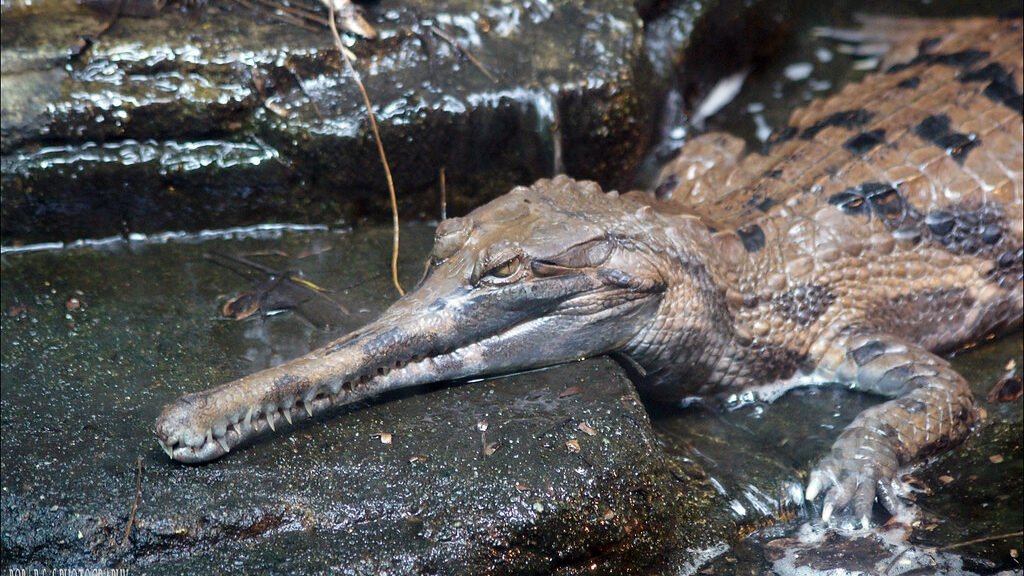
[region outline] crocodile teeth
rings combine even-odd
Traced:
[[[313,416],[313,412],[311,406],[309,402],[303,402],[303,406],[306,412],[311,419]]]
[[[226,453],[230,452],[230,448],[225,439],[221,437],[217,437],[219,438],[216,438],[217,443],[219,444],[224,451]]]
[[[274,421],[276,415],[276,411],[272,413],[267,413],[266,418],[268,424],[271,429],[271,430],[276,432]]]
[[[167,444],[162,441],[159,441],[160,444],[164,452],[173,460],[174,458],[173,451]]]
[[[290,412],[290,408],[282,410],[282,414],[283,414],[285,419],[288,423],[290,426],[292,423],[292,418]]]
[[[254,411],[254,410],[251,406],[247,412],[244,419],[244,423],[246,428],[250,428],[252,426],[251,421]]]

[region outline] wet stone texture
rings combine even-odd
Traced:
[[[4,2],[3,29],[2,221],[4,243],[72,239],[171,229],[197,229],[269,221],[332,223],[388,213],[385,181],[360,96],[325,29],[307,31],[232,2],[208,2],[187,11],[172,3],[155,19],[123,17],[83,51],[81,39],[100,31],[107,16],[70,0],[50,0],[31,6]],[[439,172],[446,168],[448,213],[459,214],[520,184],[562,171],[615,187],[627,182],[652,134],[658,101],[668,82],[667,74],[652,74],[643,45],[643,24],[632,2],[614,0],[537,2],[385,0],[367,5],[368,17],[381,34],[376,41],[348,39],[375,108],[397,186],[403,216],[440,216]]]
[[[278,573],[644,574],[680,566],[696,566],[723,549],[730,522],[710,487],[666,458],[633,387],[614,363],[604,358],[498,380],[420,389],[299,427],[235,451],[209,466],[186,466],[170,462],[152,437],[151,425],[163,404],[177,397],[289,359],[366,322],[395,297],[383,266],[391,237],[382,229],[351,234],[311,233],[271,238],[118,245],[110,248],[4,255],[2,262],[2,496],[0,496],[3,567],[48,568],[127,565],[133,573],[215,573],[225,569]],[[218,317],[219,302],[249,286],[247,281],[201,257],[204,250],[234,254],[281,251],[290,256],[250,256],[268,265],[304,271],[309,280],[336,290],[332,296],[350,310],[325,330],[314,328],[315,308],[235,322]],[[401,258],[406,286],[415,281],[432,229],[421,225],[404,229],[411,250]],[[126,534],[140,482],[131,534]]]

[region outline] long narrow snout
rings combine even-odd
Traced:
[[[347,404],[388,390],[433,381],[460,377],[466,374],[467,359],[479,354],[479,345],[472,343],[459,347],[451,338],[455,331],[450,318],[440,314],[398,318],[399,314],[385,314],[381,319],[324,347],[289,362],[205,391],[186,395],[166,407],[157,420],[155,431],[161,445],[173,460],[194,463],[216,459],[247,440],[283,425],[313,417],[335,406]]]

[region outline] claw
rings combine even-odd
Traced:
[[[891,481],[881,481],[878,486],[878,500],[891,515],[896,516],[900,511],[900,504],[896,494],[896,489]]]
[[[805,499],[808,501],[813,501],[818,495],[823,486],[820,473],[814,471],[812,473],[805,492]]]

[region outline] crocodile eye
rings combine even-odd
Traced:
[[[522,259],[517,256],[489,269],[486,273],[482,275],[481,280],[493,283],[502,283],[512,281],[519,278],[522,267]]]

